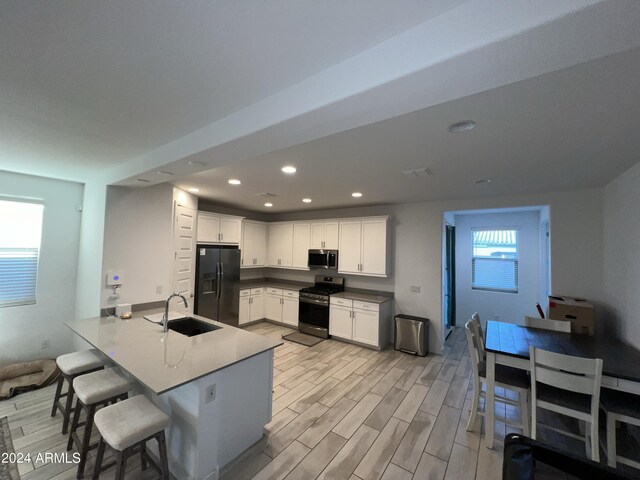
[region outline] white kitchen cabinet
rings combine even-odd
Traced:
[[[331,221],[329,222],[320,222],[311,224],[311,240],[309,249],[338,249],[339,230],[337,221]]]
[[[359,342],[375,346],[379,346],[379,315],[378,311],[369,311],[353,308],[353,340]]]
[[[307,223],[295,223],[293,226],[293,242],[292,263],[292,267],[300,269],[308,269],[308,252],[310,247],[311,225]]]
[[[268,230],[268,250],[269,266],[276,267],[291,267],[293,262],[293,247],[294,235],[293,224],[271,224]]]
[[[277,295],[272,293],[267,293],[266,297],[265,306],[265,318],[274,321],[282,323],[282,294]]]
[[[253,289],[245,289],[240,291],[239,308],[239,325],[242,325],[260,320],[264,318],[264,288],[255,288]]]
[[[261,222],[247,221],[243,221],[243,226],[241,250],[241,268],[249,268],[262,267],[266,266],[267,225]]]
[[[387,217],[376,217],[355,220],[341,221],[339,227],[339,272],[362,275],[379,276],[388,276],[387,268],[388,262],[387,253]]]
[[[381,304],[340,298],[333,298],[330,305],[330,324],[329,333],[333,336],[383,350],[390,342],[391,324],[391,301],[386,301]]]
[[[282,313],[282,322],[287,325],[292,326],[298,328],[298,313],[299,303],[298,298],[286,296],[283,296]]]
[[[352,313],[353,311],[351,307],[340,306],[336,305],[330,305],[330,313],[329,332],[331,336],[347,339],[352,339],[352,332],[353,328]]]
[[[219,243],[224,244],[239,244],[241,236],[242,217],[236,217],[200,211],[197,216],[197,242],[211,244]]]

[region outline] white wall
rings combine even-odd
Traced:
[[[163,184],[144,188],[108,187],[107,192],[104,237],[104,250],[102,266],[101,307],[113,306],[118,303],[143,303],[164,300],[172,288],[172,279],[173,259],[172,253],[173,229],[173,185]],[[119,297],[113,297],[112,287],[106,287],[106,274],[107,270],[120,270],[123,277],[123,286],[118,290]],[[156,294],[156,288],[159,284],[162,288],[162,293]]]
[[[527,212],[456,215],[456,326],[462,326],[477,310],[483,322],[489,319],[499,319],[505,321],[522,317],[526,315],[537,316],[535,305],[540,296],[540,258],[539,211],[525,211]],[[472,232],[473,228],[518,228],[519,259],[518,264],[518,293],[506,293],[472,289]]]
[[[553,260],[552,267],[552,282],[556,293],[583,297],[599,302],[602,298],[602,189],[588,189],[576,191],[505,197],[482,198],[435,202],[317,211],[275,216],[274,221],[373,215],[393,215],[395,254],[393,277],[383,280],[385,289],[373,279],[355,280],[349,277],[346,285],[394,291],[397,313],[405,313],[431,318],[430,336],[430,351],[439,351],[441,342],[442,298],[442,229],[444,212],[451,211],[549,205],[552,231],[551,247]],[[421,294],[411,293],[410,288],[413,284],[421,287]],[[280,276],[274,268],[274,275]]]
[[[76,280],[81,218],[80,208],[83,202],[83,184],[5,172],[0,172],[0,191],[3,195],[41,199],[44,203],[43,229],[40,254],[36,305],[30,305],[0,308],[0,322],[2,334],[0,338],[0,364],[46,357],[53,358],[60,354],[71,351],[73,344],[71,332],[64,326],[64,322],[74,318],[76,291]],[[42,350],[40,343],[45,340],[50,340],[50,348]]]
[[[640,162],[607,185],[604,190],[604,297],[610,309],[611,323],[607,333],[615,334],[621,339],[640,348],[640,187]]]

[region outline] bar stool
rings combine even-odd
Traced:
[[[90,349],[71,353],[59,356],[56,360],[57,365],[61,372],[57,385],[52,408],[51,417],[56,416],[56,410],[60,410],[63,414],[63,424],[62,433],[67,434],[73,402],[74,392],[73,383],[73,379],[79,375],[95,371],[104,368],[104,363],[96,350]],[[63,394],[62,389],[65,379],[68,384],[67,392]],[[62,405],[61,397],[66,397],[65,405]]]
[[[73,420],[66,450],[70,451],[75,443],[80,456],[77,473],[77,478],[82,478],[89,450],[96,448],[98,443],[90,444],[92,430],[96,408],[102,404],[114,403],[118,400],[126,400],[130,386],[129,381],[118,373],[114,368],[110,368],[78,376],[73,381],[73,385],[77,398]],[[79,422],[82,409],[86,410],[86,418],[84,422]],[[78,435],[77,429],[84,424],[83,439]]]
[[[136,447],[140,446],[141,463],[142,471],[146,469],[148,460],[161,474],[163,480],[170,480],[164,429],[170,425],[170,418],[149,400],[145,396],[139,395],[99,410],[95,415],[94,422],[101,435],[94,472],[92,479],[98,479],[100,474],[106,445],[115,450],[117,456],[115,480],[123,480],[128,457],[132,455]],[[161,469],[146,452],[146,442],[154,438],[157,440],[161,464]]]

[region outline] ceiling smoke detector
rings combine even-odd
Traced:
[[[472,129],[476,127],[476,122],[471,120],[465,120],[467,121],[462,121],[454,123],[449,127],[449,132],[454,133],[459,133],[467,131]]]
[[[407,170],[401,172],[404,176],[410,177],[424,177],[431,176],[433,175],[431,171],[427,168],[419,168],[421,169]]]

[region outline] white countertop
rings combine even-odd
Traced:
[[[161,311],[157,310],[138,312],[129,320],[100,317],[65,322],[69,328],[154,392],[160,394],[214,372],[281,345],[283,341],[249,332],[194,315],[192,317],[223,328],[192,337],[188,337],[170,330],[165,335],[161,326],[144,319],[143,315]]]
[[[393,297],[389,297],[385,296],[360,293],[345,291],[340,293],[332,294],[330,298],[341,298],[348,299],[365,302],[375,303],[380,304],[384,303],[393,299]]]

